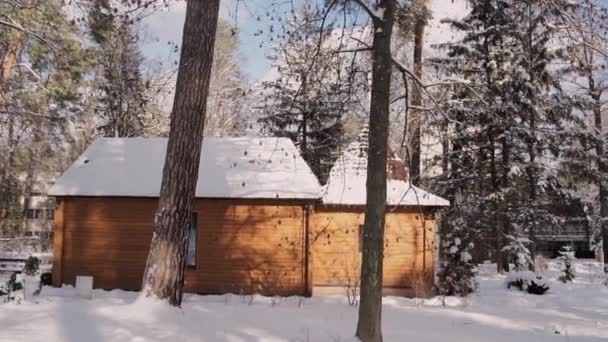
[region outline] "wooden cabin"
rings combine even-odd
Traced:
[[[322,190],[322,204],[316,206],[311,225],[312,265],[314,292],[335,292],[336,288],[351,288],[359,282],[366,196],[367,158],[367,131],[365,128],[361,135],[343,151],[332,168],[327,183]],[[431,293],[434,275],[435,253],[435,238],[436,232],[432,214],[439,208],[449,205],[449,202],[408,183],[406,165],[393,152],[389,150],[387,173],[387,209],[385,227],[384,264],[383,284],[387,293],[395,293],[410,296],[425,296]]]
[[[188,249],[185,287],[187,291],[206,294],[233,293],[254,293],[287,295],[310,294],[307,263],[307,225],[312,205],[319,199],[319,183],[290,140],[279,138],[205,138],[203,147]],[[119,139],[102,138],[95,141],[84,153],[57,181],[49,193],[57,198],[53,247],[53,284],[74,284],[76,275],[93,276],[94,288],[136,290],[140,288],[153,230],[153,218],[157,206],[167,139]]]
[[[193,216],[190,227],[185,285],[186,291],[203,294],[238,293],[259,293],[267,295],[310,295],[334,287],[342,288],[358,282],[361,255],[360,250],[365,198],[365,170],[342,163],[347,158],[358,166],[366,155],[353,151],[365,147],[360,144],[351,145],[334,167],[328,185],[321,189],[318,181],[291,141],[285,138],[205,138],[203,145]],[[167,139],[127,138],[103,138],[95,141],[59,179],[48,193],[57,199],[53,245],[53,285],[74,284],[77,275],[93,276],[94,288],[136,290],[140,288],[153,230],[153,217],[157,208]],[[434,226],[429,213],[444,205],[446,201],[407,184],[404,164],[392,157],[389,187],[389,208],[386,220],[385,285],[391,288],[412,289],[418,276],[432,277],[434,258]],[[339,179],[339,174],[348,170],[356,172]]]

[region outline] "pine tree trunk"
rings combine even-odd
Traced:
[[[443,175],[447,175],[449,171],[450,157],[450,142],[449,127],[449,123],[447,119],[443,119],[440,124],[441,143],[442,153],[442,163],[441,161],[442,173]]]
[[[507,254],[503,249],[506,245],[506,241],[505,236],[510,233],[510,222],[508,208],[510,194],[505,194],[500,202],[500,217],[499,230],[496,237],[497,241],[496,245],[498,256],[497,267],[499,273],[509,272],[509,262]],[[509,132],[503,132],[502,143],[502,163],[501,167],[502,175],[502,190],[505,191],[509,185],[510,157],[511,149],[506,137]]]
[[[493,203],[492,209],[494,210],[494,259],[497,265],[497,273],[504,273],[504,264],[502,260],[503,256],[502,247],[502,236],[504,221],[503,223],[502,204],[497,201]],[[495,144],[494,131],[490,131],[488,135],[490,159],[490,174],[493,192],[497,194],[501,191],[500,183],[498,177],[498,172],[496,162],[496,148]]]
[[[9,115],[8,120],[8,125],[7,129],[8,133],[7,137],[8,149],[4,162],[2,173],[0,180],[0,235],[5,234],[8,227],[8,221],[12,196],[11,193],[13,190],[9,181],[9,178],[14,171],[16,147],[15,130],[15,119],[14,115]]]
[[[13,189],[9,179],[13,170],[15,163],[16,144],[14,140],[15,130],[15,121],[14,114],[9,113],[8,134],[8,152],[0,180],[0,236],[5,233],[10,225],[8,221],[11,219],[10,214],[12,204],[11,202]],[[13,30],[7,49],[4,53],[0,62],[0,95],[4,96],[7,91],[7,83],[12,77],[13,71],[19,60],[25,37],[25,33],[20,30]],[[26,0],[19,11],[19,15],[28,16],[35,5],[34,0]]]
[[[25,37],[25,33],[21,30],[15,30],[12,33],[8,47],[1,60],[0,86],[4,87],[6,82],[11,78],[14,67],[17,65]],[[29,16],[35,5],[35,0],[25,0],[22,5],[19,11],[19,15],[25,17]]]
[[[217,26],[219,7],[219,0],[188,0],[182,40],[182,46],[178,76],[170,126],[170,131],[162,179],[158,211],[156,212],[154,232],[142,284],[143,295],[169,301],[171,305],[180,306],[182,300],[188,232],[198,176],[210,75],[212,65],[215,36]]]
[[[33,120],[34,127],[33,128],[33,140],[31,145],[29,148],[29,157],[26,175],[26,178],[22,194],[23,201],[22,210],[22,215],[19,229],[21,234],[25,233],[26,229],[26,215],[27,211],[31,206],[31,201],[35,183],[40,170],[41,163],[40,160],[44,151],[43,145],[47,138],[46,133],[47,131],[46,122],[38,117]]]
[[[537,193],[536,189],[537,185],[537,179],[535,161],[536,163],[536,140],[535,113],[532,111],[530,119],[530,126],[531,136],[528,144],[529,154],[529,164],[527,170],[528,175],[529,197],[529,209],[532,209],[536,207],[537,197]],[[531,260],[534,261],[536,256],[536,244],[537,244],[535,231],[536,227],[534,220],[531,220],[528,233],[528,238],[531,242],[529,248]],[[534,271],[535,266],[533,261],[529,266],[530,270]]]
[[[536,151],[537,147],[536,138],[536,112],[532,109],[529,114],[529,131],[528,144],[529,164],[527,168],[529,200],[529,209],[535,210],[537,205],[537,186],[536,157]],[[529,2],[528,4],[528,11],[529,23],[527,31],[526,47],[528,54],[528,73],[530,77],[529,83],[534,84],[535,80],[533,68],[532,64],[535,57],[533,54],[533,45],[534,25],[532,18],[534,10]],[[536,236],[535,231],[536,229],[535,220],[531,220],[528,230],[528,237],[531,243],[529,250],[532,261],[534,261],[536,255]],[[532,262],[529,266],[532,271],[534,271],[534,262]],[[533,100],[531,105],[536,105],[535,100]]]
[[[302,136],[300,148],[300,151],[302,155],[311,167],[315,175],[319,175],[319,170],[316,166],[316,164],[308,150],[308,108],[307,103],[305,100],[303,104],[301,128]],[[307,94],[307,80],[306,73],[301,74],[301,83],[302,81],[301,90],[301,94]]]
[[[599,173],[598,180],[599,194],[600,216],[601,231],[604,268],[604,272],[608,274],[608,162],[605,148],[603,123],[602,118],[602,93],[596,89],[595,82],[593,75],[588,75],[589,89],[594,102],[593,111],[595,129],[598,135],[596,143],[596,153],[598,160],[598,169]]]
[[[6,82],[11,78],[12,72],[17,63],[18,57],[20,53],[22,46],[24,37],[24,33],[21,31],[15,31],[11,36],[10,42],[1,64],[2,71],[1,75],[0,84],[5,87]]]
[[[374,32],[372,71],[372,78],[369,133],[369,143],[366,187],[367,191],[362,258],[359,316],[356,332],[356,336],[363,342],[382,342],[381,324],[383,273],[384,230],[386,206],[387,151],[388,145],[389,109],[392,62],[391,47],[391,39],[394,20],[395,0],[380,0],[377,7],[385,10],[383,20],[374,19]]]
[[[601,230],[603,252],[604,272],[608,274],[608,179],[608,168],[604,165],[604,170],[600,171],[601,178],[599,188],[600,206]],[[606,159],[606,156],[602,157]]]
[[[412,182],[415,186],[419,184],[421,169],[421,111],[417,108],[411,110],[412,116],[411,122],[413,127],[411,146],[410,174]],[[424,34],[426,22],[426,17],[417,17],[414,28],[414,51],[413,58],[414,74],[420,79],[422,79],[422,66],[423,60],[422,55],[424,44]],[[413,106],[418,107],[422,107],[422,98],[420,89],[420,85],[416,85],[412,90],[412,98],[411,102]],[[426,14],[425,0],[419,0],[419,5],[422,11]]]
[[[34,148],[30,153],[30,158],[27,169],[25,182],[22,193],[23,203],[21,210],[22,210],[22,216],[20,221],[19,230],[19,235],[25,234],[26,228],[27,211],[31,206],[31,202],[36,173],[35,166],[37,158],[34,154]]]

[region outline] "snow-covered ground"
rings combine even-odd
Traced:
[[[78,299],[74,289],[68,288],[57,289],[45,288],[36,303],[0,304],[0,341],[66,341],[70,342],[121,341],[186,341],[271,342],[285,341],[318,342],[354,341],[352,336],[356,325],[357,309],[346,304],[346,299],[339,297],[316,297],[311,299],[250,297],[232,295],[210,296],[186,295],[183,310],[173,309],[154,302],[137,300],[137,293],[118,291],[95,291],[93,300]],[[504,276],[495,275],[492,266],[483,265],[480,270],[478,293],[466,299],[446,298],[444,307],[441,298],[435,298],[422,302],[411,299],[388,297],[384,298],[383,325],[385,341],[413,341],[488,342],[515,341],[522,342],[565,341],[608,341],[608,288],[603,285],[599,264],[590,261],[576,260],[577,277],[575,284],[565,285],[557,282],[556,263],[551,263],[548,273],[552,289],[542,297],[504,289]]]

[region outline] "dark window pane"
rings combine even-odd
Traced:
[[[189,230],[187,253],[186,262],[187,260],[187,266],[192,266],[192,267],[196,266],[197,244],[197,232],[198,220],[197,213],[193,213]]]
[[[358,238],[358,251],[362,253],[363,239],[364,225],[359,225]]]

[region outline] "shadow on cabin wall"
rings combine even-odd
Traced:
[[[319,289],[329,287],[343,287],[347,289],[357,287],[360,279],[361,252],[364,217],[364,208],[350,206],[317,206],[311,222],[312,268],[313,285]],[[434,237],[433,222],[420,213],[407,208],[394,208],[386,214],[384,253],[384,288],[403,289],[405,295],[427,296],[431,294],[433,283],[434,251]]]
[[[226,293],[245,294],[258,293],[268,295],[307,295],[305,240],[305,208],[302,202],[282,200],[255,200],[197,199],[194,208],[198,215],[196,267],[187,269],[185,291],[203,294],[219,294]],[[158,204],[158,199],[134,198],[73,198],[64,200],[63,283],[74,284],[76,275],[93,275],[95,288],[112,289],[139,290],[153,230],[153,216]],[[310,217],[311,243],[310,271],[314,286],[347,286],[359,281],[361,255],[359,233],[364,217],[362,209],[318,206]],[[411,289],[422,286],[427,294],[433,283],[427,279],[432,274],[434,262],[432,221],[427,219],[423,228],[420,213],[404,210],[387,213],[386,227],[384,279],[386,287]]]
[[[197,250],[196,267],[187,269],[185,291],[206,294],[234,293],[241,294],[258,293],[270,295],[305,295],[304,210],[303,204],[281,200],[236,200],[196,199],[194,210],[198,213]],[[63,283],[74,284],[76,275],[94,276],[94,288],[136,290],[140,289],[153,229],[153,216],[158,204],[158,199],[136,198],[69,198],[64,200]]]
[[[196,207],[199,214],[199,231],[196,269],[187,273],[186,288],[193,292],[205,294],[218,294],[227,293],[246,294],[257,293],[267,295],[304,295],[306,291],[305,275],[305,213],[303,205],[294,201],[280,200],[216,200],[207,199],[198,201]]]
[[[153,217],[158,204],[158,199],[134,198],[66,198],[64,202],[63,283],[74,284],[76,275],[85,275],[94,276],[94,288],[136,290],[140,289],[146,260],[152,235]]]

